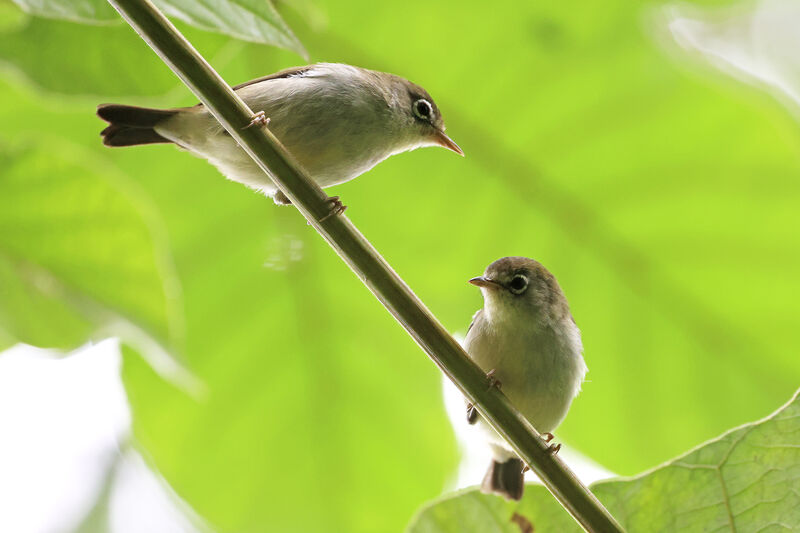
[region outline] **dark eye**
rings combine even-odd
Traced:
[[[433,111],[432,106],[427,100],[423,99],[419,99],[414,102],[413,107],[413,111],[415,115],[419,118],[423,120],[429,120],[431,116]]]
[[[509,287],[512,292],[516,294],[520,294],[524,292],[527,288],[528,284],[527,278],[521,275],[518,275],[513,278],[509,284]]]

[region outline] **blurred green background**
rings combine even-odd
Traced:
[[[767,93],[721,74],[669,42],[661,3],[605,2],[547,3],[296,1],[276,4],[314,61],[344,62],[403,75],[431,91],[466,159],[433,148],[393,157],[357,180],[333,189],[349,207],[347,214],[452,333],[464,332],[482,299],[466,281],[502,255],[524,255],[538,259],[558,277],[583,334],[589,379],[557,434],[571,446],[617,474],[628,475],[650,468],[735,425],[762,417],[786,401],[798,386],[800,286],[800,133],[791,113]],[[212,166],[166,145],[110,151],[100,143],[96,104],[110,101],[164,107],[194,104],[194,98],[126,25],[90,26],[26,16],[8,0],[0,4],[0,346],[21,342],[71,349],[93,336],[122,335],[127,344],[122,374],[132,408],[135,439],[180,496],[220,531],[332,532],[400,531],[421,504],[439,495],[459,464],[458,450],[441,401],[441,374],[298,213],[223,179]],[[305,61],[297,54],[179,26],[231,85]],[[159,375],[146,360],[142,333],[160,341],[202,384],[192,393]]]

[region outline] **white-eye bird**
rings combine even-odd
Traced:
[[[490,382],[500,384],[502,391],[512,403],[549,442],[555,429],[564,419],[573,399],[578,393],[587,369],[583,359],[580,333],[570,312],[567,301],[554,276],[537,261],[523,257],[505,257],[490,264],[482,276],[471,279],[470,283],[481,288],[485,305],[475,315],[466,336],[465,348],[470,357],[490,376]],[[476,425],[493,450],[493,460],[482,483],[482,491],[500,494],[510,499],[521,500],[524,487],[523,463],[500,436],[483,420],[472,406],[467,406],[467,420]],[[551,448],[556,452],[560,446]]]
[[[258,116],[252,124],[266,125],[315,181],[323,188],[349,181],[370,169],[391,155],[420,147],[438,145],[463,155],[461,149],[444,133],[445,127],[440,111],[429,94],[421,87],[395,75],[342,64],[322,63],[286,70],[236,86],[234,90]],[[97,115],[111,124],[101,132],[105,145],[113,147],[160,143],[172,143],[212,163],[229,179],[246,185],[274,198],[277,203],[290,203],[270,179],[239,146],[202,103],[192,107],[169,109],[151,109],[115,104],[105,104],[98,107]]]

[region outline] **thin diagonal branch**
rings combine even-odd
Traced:
[[[348,219],[343,216],[330,217],[319,223],[328,213],[327,195],[312,181],[273,135],[265,128],[246,128],[254,114],[204,59],[149,0],[108,0],[128,22],[198,97],[239,144],[272,179],[309,222],[317,230],[470,402],[478,406],[485,417],[542,480],[550,491],[582,526],[589,532],[618,532],[622,530],[605,508],[559,459],[550,455],[538,433],[498,390],[487,387],[486,376]]]

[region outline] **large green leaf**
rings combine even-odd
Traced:
[[[192,106],[197,99],[187,94],[175,75],[137,35],[132,29],[124,25],[106,26],[81,26],[65,21],[22,16],[27,20],[19,21],[18,13],[0,9],[0,60],[17,69],[38,88],[68,95],[92,95],[92,103],[127,97],[163,97],[172,91],[172,102],[176,93],[183,96],[181,102]],[[181,24],[183,30],[197,48],[219,68],[225,68],[231,85],[246,81],[253,73],[239,53],[246,44],[226,37],[194,29]],[[267,68],[280,68],[295,55],[276,48],[249,46],[259,50],[260,61],[275,65]],[[80,61],[52,61],[53,56],[80,58]],[[151,99],[142,105],[160,105]],[[2,31],[6,22],[9,28]]]
[[[0,144],[0,299],[0,318],[4,329],[16,340],[41,346],[70,347],[83,342],[98,329],[113,334],[120,322],[132,323],[161,341],[174,341],[179,326],[177,281],[161,237],[155,236],[154,217],[114,173],[82,157],[74,148],[45,137],[41,142],[12,147]]]
[[[54,18],[58,18],[86,23],[99,23],[116,21],[119,17],[109,3],[102,0],[12,0],[24,10],[34,15]]]
[[[627,531],[649,533],[731,531],[800,531],[800,401],[797,394],[789,403],[767,418],[735,429],[653,470],[634,478],[601,482],[594,485],[592,490]],[[541,485],[529,485],[521,502],[515,503],[471,489],[425,506],[406,529],[407,533],[517,533],[529,531],[583,531]],[[522,524],[533,527],[526,530]]]
[[[270,0],[157,0],[156,4],[168,14],[201,28],[217,31],[243,40],[278,46],[295,52],[302,56],[307,56],[304,47],[281,17]]]
[[[796,390],[800,364],[796,319],[800,314],[800,277],[800,210],[800,131],[789,112],[765,93],[678,61],[681,52],[648,31],[655,22],[627,3],[531,4],[501,3],[488,13],[478,2],[462,4],[457,11],[444,4],[381,5],[365,11],[357,3],[328,8],[331,33],[303,38],[311,50],[320,49],[347,62],[393,71],[424,85],[438,101],[450,133],[467,153],[463,161],[429,149],[391,159],[354,184],[341,188],[353,219],[449,328],[464,331],[481,298],[460,281],[481,272],[490,261],[507,254],[537,257],[560,279],[584,339],[589,378],[558,435],[612,471],[629,475],[677,455],[692,444],[759,415]],[[390,56],[369,51],[403,40],[404,30],[391,20],[423,11],[427,20],[450,20],[424,39],[408,40]],[[415,216],[385,216],[381,212],[402,213],[413,204]]]
[[[156,0],[155,2],[166,14],[201,28],[229,35],[243,40],[272,45],[291,50],[302,56],[306,56],[306,51],[275,8],[271,0]],[[79,22],[98,23],[118,22],[119,16],[106,0],[13,0],[25,11],[38,16],[63,19]]]
[[[81,94],[102,95],[107,98],[124,95],[161,95],[177,86],[178,81],[175,76],[141,40],[130,28],[121,25],[111,26],[83,26],[59,20],[30,17],[23,26],[12,31],[0,32],[0,58],[20,70],[38,86],[48,90],[66,94]],[[58,55],[81,60],[56,62],[51,59]],[[36,46],[25,45],[34,42]]]
[[[22,25],[28,17],[13,4],[8,0],[0,1],[0,33],[16,28]]]
[[[522,254],[538,258],[558,276],[584,334],[590,378],[557,436],[610,469],[625,474],[639,472],[774,407],[798,387],[800,338],[796,334],[800,223],[800,135],[792,118],[766,95],[680,64],[677,50],[663,50],[647,35],[646,14],[627,2],[557,4],[502,2],[487,11],[485,3],[378,3],[319,1],[328,29],[300,35],[315,57],[397,72],[427,87],[440,105],[452,136],[467,150],[465,160],[432,148],[394,157],[355,182],[339,187],[351,218],[450,329],[463,332],[481,301],[466,280],[501,255]],[[67,137],[142,186],[164,220],[184,293],[187,359],[209,392],[199,403],[164,383],[139,358],[126,357],[125,381],[133,407],[135,430],[158,468],[188,502],[222,531],[398,531],[420,504],[440,494],[458,458],[441,402],[438,371],[297,214],[224,179],[210,165],[166,145],[110,151],[100,145],[94,107],[101,101],[43,95],[4,73],[0,88],[0,137]],[[296,56],[236,42],[220,51],[201,49],[232,84],[293,65]],[[163,76],[166,67],[132,57],[125,67],[143,78]],[[42,69],[80,64],[79,53],[41,55]],[[158,104],[167,106],[191,103],[195,99],[182,89]]]

